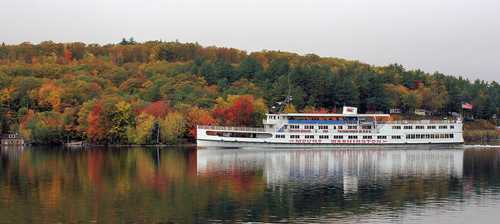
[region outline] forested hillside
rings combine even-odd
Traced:
[[[472,115],[477,118],[489,119],[500,111],[500,85],[496,82],[474,81],[438,73],[429,74],[419,70],[408,70],[397,64],[381,67],[373,66],[359,62],[340,59],[273,51],[265,51],[249,53],[235,49],[215,47],[204,47],[194,43],[165,42],[153,41],[138,44],[132,40],[124,40],[117,44],[104,45],[77,43],[56,43],[48,41],[38,44],[0,45],[0,120],[3,132],[18,130],[26,140],[37,143],[59,143],[69,140],[84,140],[96,143],[133,144],[172,143],[181,137],[193,138],[196,124],[245,125],[257,125],[274,102],[282,100],[287,95],[290,79],[293,107],[287,109],[302,111],[334,111],[344,105],[358,106],[361,112],[374,111],[388,112],[390,108],[399,108],[406,113],[412,112],[416,109],[427,109],[437,115],[444,115],[461,110],[462,103],[467,102],[473,105]]]

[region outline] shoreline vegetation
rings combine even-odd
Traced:
[[[496,124],[486,120],[477,120],[473,122],[464,122],[464,139],[466,143],[470,142],[479,143],[492,143],[499,142],[500,136],[500,129],[497,129]]]
[[[287,96],[289,88],[293,99],[284,111],[315,113],[338,112],[344,105],[357,106],[361,113],[387,112],[391,109],[399,109],[403,116],[411,116],[417,108],[431,113],[433,117],[450,117],[455,112],[485,123],[466,125],[464,129],[467,141],[483,141],[498,138],[496,117],[500,117],[500,86],[496,81],[471,80],[435,72],[430,74],[420,70],[408,70],[400,65],[375,66],[356,61],[330,57],[322,57],[312,54],[300,55],[295,53],[265,50],[251,53],[232,48],[205,46],[194,43],[151,41],[139,43],[129,38],[115,44],[58,43],[47,41],[38,44],[24,43],[13,45],[0,44],[0,127],[2,133],[17,132],[30,144],[59,144],[81,141],[97,145],[141,145],[164,144],[174,145],[186,141],[191,143],[196,135],[196,125],[260,126],[265,114]],[[474,107],[470,110],[462,111],[462,103],[470,103]]]

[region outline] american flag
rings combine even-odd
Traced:
[[[473,106],[472,104],[468,103],[463,103],[462,105],[462,109],[472,110]]]

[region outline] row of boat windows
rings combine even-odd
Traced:
[[[271,115],[273,116],[268,116],[269,119],[281,119],[281,117],[279,116]]]
[[[342,130],[344,127],[340,125],[338,126],[334,126],[320,125],[319,124],[318,129],[324,130],[331,129],[337,129]],[[288,126],[291,129],[300,129],[300,125],[290,125],[286,126],[285,124],[285,130]],[[313,125],[305,125],[304,124],[303,129],[313,129],[316,127]],[[370,125],[362,125],[361,128],[364,129],[370,129],[373,127]],[[358,129],[358,126],[354,125],[350,126],[347,126],[347,129]]]
[[[414,126],[410,125],[407,125],[403,126],[392,126],[392,129],[401,130],[401,129],[410,130],[415,129],[419,130],[428,129],[432,130],[437,129],[454,129],[454,125],[437,125],[439,126],[433,125],[426,125],[428,126],[420,125],[416,125]],[[334,126],[320,125],[319,124],[318,129],[323,130],[332,129],[336,129],[341,130],[345,127],[341,125],[337,126],[333,125]],[[300,125],[285,125],[285,130],[288,126],[291,129],[300,129]],[[372,125],[360,125],[361,129],[363,129],[367,130],[372,129]],[[313,125],[305,125],[304,124],[303,129],[307,129],[311,130],[315,128],[315,126]],[[345,128],[347,129],[358,129],[358,126],[354,125],[350,125]]]
[[[392,129],[398,129],[398,130],[403,128],[404,129],[419,129],[421,130],[426,128],[427,129],[437,129],[435,128],[444,129],[448,129],[448,125],[438,125],[440,126],[432,125],[426,125],[428,126],[420,125],[413,126],[409,125],[404,125],[406,126],[392,126]],[[450,129],[454,129],[454,125],[450,125],[449,127]]]
[[[406,137],[408,139],[439,139],[454,138],[454,134],[407,134]],[[346,137],[348,138],[346,139],[357,139],[360,137],[363,139],[373,139],[376,137],[376,139],[388,139],[388,137],[392,139],[401,139],[401,136],[397,135],[390,136],[365,136],[350,135]],[[344,135],[334,135],[333,134],[332,139],[344,139]],[[318,135],[319,139],[330,139],[330,135]],[[306,139],[315,139],[315,135],[304,135],[305,140]],[[290,135],[291,140],[292,139],[299,139],[301,135]],[[279,138],[285,138],[285,135],[277,135],[274,137]]]
[[[407,134],[406,137],[408,139],[439,139],[454,138],[454,134]]]
[[[401,139],[401,136],[397,135],[392,135],[394,136],[376,136],[376,139],[388,139],[389,137],[392,139]],[[333,134],[332,139],[344,139],[344,136],[342,135],[334,135]],[[319,135],[318,138],[321,139],[330,139],[330,136],[328,135]],[[359,136],[355,135],[351,135],[347,136],[347,139],[358,139]],[[304,135],[304,138],[307,139],[315,139],[315,136],[313,135]],[[375,136],[361,136],[363,140],[364,139],[375,139]],[[290,139],[299,139],[300,137],[300,135],[290,135]],[[284,139],[285,137],[285,135],[275,135],[275,138],[279,138]]]

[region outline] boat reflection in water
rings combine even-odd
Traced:
[[[251,149],[137,148],[130,149],[116,148],[92,148],[81,150],[58,148],[39,148],[27,147],[22,150],[0,150],[0,223],[225,223],[251,222],[344,223],[495,223],[500,217],[500,149],[455,149],[419,146],[409,149],[360,148],[328,150],[310,149],[279,150],[275,149]]]
[[[283,150],[269,149],[255,150],[243,149],[197,149],[197,172],[199,176],[219,176],[223,174],[253,170],[263,172],[268,187],[295,184],[315,186],[326,185],[330,187],[343,189],[344,193],[352,193],[365,186],[385,186],[393,184],[392,179],[411,178],[428,178],[461,179],[463,174],[463,161],[464,151],[460,149],[445,149],[431,150],[423,148],[418,148],[410,150],[402,149],[384,149],[375,148],[371,149],[315,150],[305,149]]]

